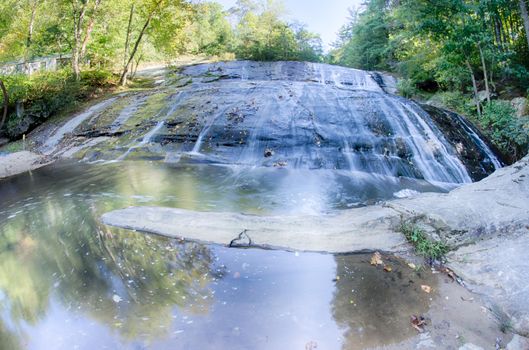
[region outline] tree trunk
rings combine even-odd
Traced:
[[[26,69],[27,71],[29,67],[28,65],[30,56],[30,49],[32,42],[33,39],[34,25],[36,14],[38,3],[39,0],[33,0],[33,2],[31,8],[31,14],[30,21],[28,27],[28,35],[27,35],[25,51],[24,56],[24,62]]]
[[[124,87],[127,83],[129,68],[137,52],[140,43],[144,35],[146,30],[148,27],[153,16],[157,9],[157,5],[154,10],[150,13],[136,41],[132,51],[123,70],[123,72],[120,79],[120,85]]]
[[[526,1],[524,0],[519,0],[519,4],[522,20],[523,18],[523,22],[525,30],[526,38],[529,47],[529,16],[527,8]]]
[[[487,102],[490,103],[491,101],[490,91],[489,86],[488,76],[486,64],[484,54],[482,49],[481,44],[478,43],[478,46],[480,54],[483,72],[484,72],[484,78],[486,93]]]
[[[467,60],[465,61],[466,65],[469,70],[471,76],[473,87],[474,102],[475,102],[478,114],[478,115],[481,119],[482,114],[481,113],[481,108],[480,103],[478,97],[478,92],[477,85],[474,73],[469,61]]]
[[[96,12],[101,2],[101,0],[96,0],[93,10],[94,11],[87,27],[86,33],[81,47],[80,56],[79,58],[82,59],[84,58],[86,52],[86,48],[89,41],[95,24],[96,16]]]
[[[7,117],[9,100],[9,96],[4,84],[2,80],[0,80],[0,89],[2,90],[4,102],[2,119],[0,121],[0,130],[1,130],[4,124]]]
[[[132,4],[131,7],[130,12],[129,19],[126,36],[125,48],[124,51],[123,64],[124,70],[127,63],[128,54],[130,38],[131,29],[134,11],[134,4]]]
[[[76,81],[80,81],[80,61],[82,30],[85,15],[87,7],[89,1],[86,0],[80,10],[78,11],[74,2],[72,1],[73,12],[74,26],[74,42],[72,52],[72,69],[73,69]],[[77,16],[77,11],[79,13]]]
[[[133,71],[131,75],[132,79],[133,78],[135,77],[140,63],[144,56],[145,55],[141,54],[136,61],[134,67]]]

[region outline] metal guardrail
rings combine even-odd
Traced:
[[[0,75],[26,74],[30,75],[37,72],[46,71],[55,71],[59,69],[68,65],[70,61],[71,55],[67,54],[68,55],[57,55],[37,58],[33,59],[26,63],[22,61],[10,62],[4,63],[0,63]]]

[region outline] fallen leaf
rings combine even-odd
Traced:
[[[448,275],[452,280],[453,281],[457,281],[457,277],[453,271],[450,269],[445,267],[440,271]]]
[[[417,268],[415,264],[411,263],[408,263],[408,267],[409,267],[414,270]]]
[[[382,258],[381,254],[378,252],[376,252],[372,255],[370,263],[372,265],[382,265],[384,264]]]
[[[411,321],[412,327],[416,329],[417,331],[421,333],[424,331],[424,327],[426,324],[425,318],[422,316],[411,315]]]
[[[426,285],[421,285],[421,289],[425,292],[427,293],[431,293],[432,288],[430,286]]]
[[[388,265],[385,265],[384,267],[384,271],[389,272],[393,271],[392,270],[392,267]]]

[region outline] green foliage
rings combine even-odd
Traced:
[[[397,87],[399,94],[405,97],[410,98],[414,96],[418,91],[415,85],[415,82],[411,79],[403,79],[398,81]]]
[[[4,82],[8,91],[10,101],[8,118],[5,133],[12,138],[18,137],[23,133],[47,119],[51,116],[73,106],[77,103],[92,97],[99,90],[111,88],[116,85],[116,77],[111,73],[104,71],[83,71],[81,81],[76,81],[69,70],[61,70],[53,73],[47,72],[30,76],[20,75],[13,75],[0,77]],[[3,104],[3,98],[0,98],[0,104]],[[17,113],[17,103],[19,107],[19,113]]]
[[[436,105],[449,108],[465,115],[476,122],[492,140],[494,144],[506,154],[515,155],[512,160],[521,158],[527,150],[527,129],[523,121],[512,117],[511,113],[498,102],[483,107],[485,116],[481,120],[473,96],[481,90],[489,89],[492,94],[507,99],[524,94],[529,86],[529,50],[518,1],[500,0],[440,0],[435,2],[424,0],[406,0],[396,1],[368,0],[363,11],[351,11],[351,18],[341,31],[339,40],[331,55],[331,62],[357,68],[391,70],[404,77],[399,86],[400,93],[406,97],[421,96],[413,88],[424,89],[429,94],[436,92],[434,99]]]
[[[365,11],[358,15],[352,14],[352,23],[342,30],[341,37],[343,44],[332,53],[334,63],[341,65],[370,70],[379,69],[385,70],[389,68],[393,56],[392,49],[389,44],[389,39],[390,33],[385,0],[373,0],[369,2]]]
[[[442,108],[446,108],[453,111],[463,115],[471,115],[474,111],[475,107],[473,102],[470,98],[459,91],[439,91],[430,98],[428,102],[438,107]]]
[[[529,147],[529,122],[521,118],[516,118],[514,110],[508,101],[493,101],[489,104],[485,105],[482,117],[479,121],[482,127],[494,143],[499,146],[503,153],[511,156],[515,159],[523,157],[526,154]]]
[[[290,25],[280,19],[283,13],[282,3],[275,1],[265,1],[245,0],[238,2],[233,11],[237,17],[237,23],[234,33],[235,37],[234,50],[238,58],[265,61],[296,60],[300,60],[317,62],[322,60],[322,45],[319,36],[309,32],[301,25]]]
[[[449,247],[445,243],[438,241],[433,241],[429,239],[425,232],[421,228],[416,225],[408,223],[402,222],[399,231],[404,234],[407,240],[414,246],[417,253],[426,258],[430,259],[439,260],[443,258],[449,251]]]

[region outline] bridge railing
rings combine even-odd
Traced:
[[[71,55],[68,54],[64,55],[56,55],[44,57],[36,58],[32,59],[27,62],[21,61],[17,61],[4,63],[0,63],[0,75],[26,74],[29,75],[33,74],[37,72],[48,71],[55,71],[68,65],[70,61]]]

